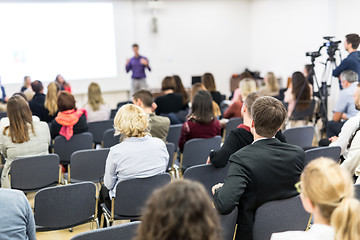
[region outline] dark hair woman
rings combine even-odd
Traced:
[[[184,87],[181,79],[178,75],[174,75],[173,77],[175,81],[176,85],[174,92],[178,93],[182,95],[183,105],[183,109],[186,109],[188,107],[189,97]]]
[[[201,79],[202,79],[201,83],[204,84],[207,89],[211,94],[213,100],[220,106],[220,105],[222,101],[222,96],[220,92],[216,90],[216,86],[215,81],[213,74],[209,73],[206,73],[202,75]]]
[[[157,105],[156,112],[157,115],[166,115],[170,113],[175,113],[179,112],[182,108],[183,106],[183,102],[182,95],[178,93],[175,92],[176,87],[176,83],[173,77],[168,76],[163,79],[161,88],[163,92],[165,95],[157,97],[154,101]]]
[[[208,91],[200,90],[194,97],[192,104],[191,112],[189,116],[187,121],[183,125],[181,131],[181,135],[179,141],[179,147],[182,152],[184,145],[188,140],[196,138],[211,138],[221,134],[221,127],[219,121],[214,118],[213,111],[213,105],[211,96]]]

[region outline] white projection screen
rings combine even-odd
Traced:
[[[61,74],[69,80],[117,77],[116,60],[113,4],[109,2],[45,3],[7,3],[0,3],[0,74],[2,83],[21,83],[25,75],[31,76],[33,80],[38,79],[42,81],[54,81],[56,74]]]

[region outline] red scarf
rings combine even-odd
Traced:
[[[86,110],[82,109],[77,109],[79,110],[70,109],[72,110],[63,111],[58,113],[57,117],[55,118],[56,122],[63,126],[61,128],[59,134],[63,136],[68,140],[73,136],[73,126],[78,122],[80,117],[81,117],[84,113],[87,118],[87,114]]]

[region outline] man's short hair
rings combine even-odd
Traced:
[[[146,90],[140,90],[133,94],[134,101],[135,100],[140,99],[144,106],[147,107],[152,107],[153,101],[154,101],[153,96],[150,91]]]
[[[32,82],[31,85],[32,88],[35,93],[37,94],[41,93],[42,89],[43,91],[43,86],[41,81],[37,80],[36,80]]]
[[[261,95],[256,92],[252,92],[254,93],[250,93],[246,98],[244,102],[244,104],[247,108],[248,115],[251,117],[252,115],[251,109],[253,104],[256,100],[256,99],[260,97]]]
[[[346,39],[347,43],[351,43],[352,44],[352,48],[355,49],[357,49],[359,45],[360,41],[360,38],[358,34],[353,34],[355,33],[346,35]]]
[[[351,70],[346,70],[342,72],[340,76],[342,81],[346,81],[345,80],[349,82],[350,83],[352,83],[358,81],[358,74],[355,72]]]
[[[283,124],[287,114],[287,112],[284,106],[280,101],[273,97],[265,96],[257,99],[253,104],[251,110],[252,114],[252,118],[254,122],[255,132],[260,136],[269,138],[273,137],[282,125]]]
[[[133,47],[135,47],[139,48],[139,45],[135,43],[131,46]]]

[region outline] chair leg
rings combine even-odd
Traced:
[[[73,228],[69,228],[69,232],[73,232]]]
[[[101,214],[100,224],[100,228],[103,228],[104,224],[104,214]]]

